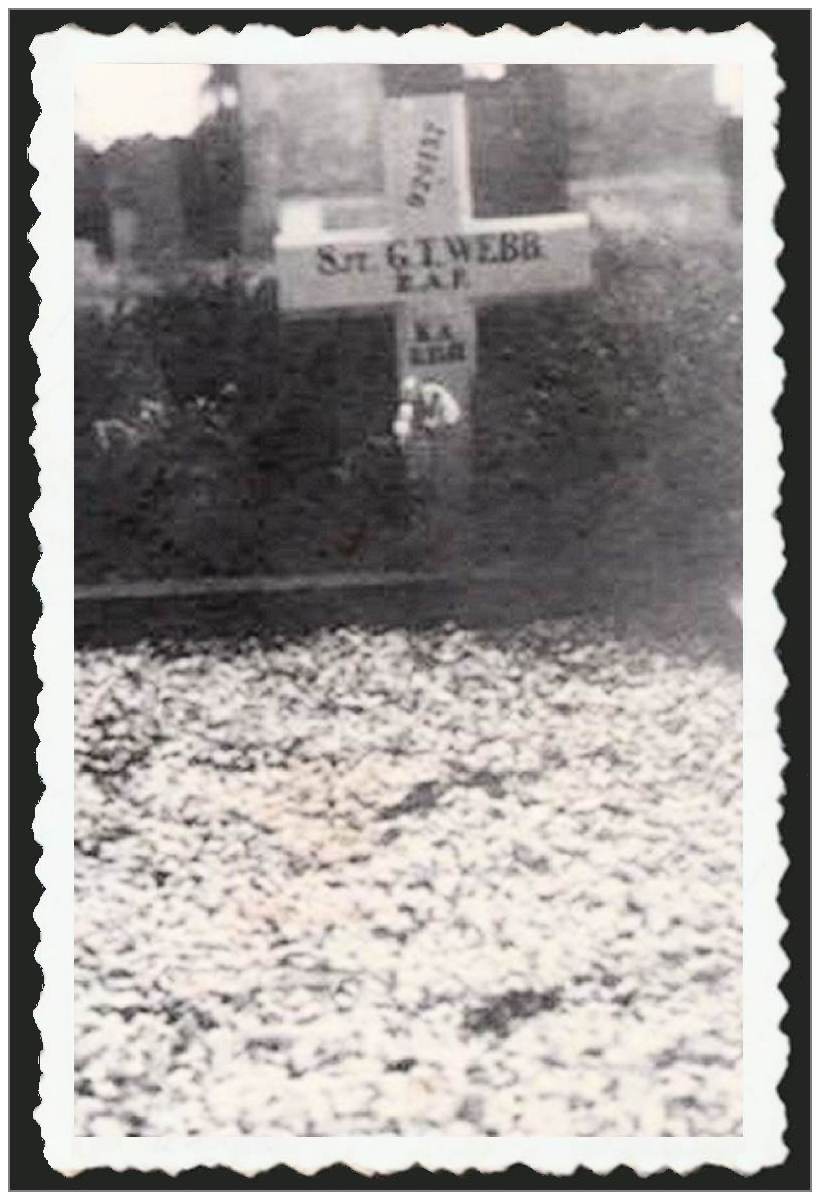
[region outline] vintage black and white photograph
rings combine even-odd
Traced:
[[[74,609],[73,1138],[411,1138],[743,1139],[751,1128],[744,1104],[744,400],[744,110],[749,94],[742,57],[473,62],[287,61],[149,61],[143,51],[133,61],[77,60],[73,72],[73,537]]]

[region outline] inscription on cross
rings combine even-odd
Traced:
[[[474,219],[471,212],[465,95],[460,90],[387,98],[384,103],[383,133],[389,229],[352,229],[317,235],[316,230],[284,229],[276,241],[280,305],[285,314],[388,307],[395,312],[398,385],[409,377],[443,386],[457,401],[462,415],[457,436],[451,439],[452,472],[466,487],[469,473],[470,404],[476,361],[476,305],[486,301],[574,290],[590,284],[590,236],[588,216],[577,212],[497,219]]]

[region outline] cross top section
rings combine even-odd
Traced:
[[[461,438],[451,440],[464,451],[469,433],[470,400],[476,364],[476,304],[484,301],[573,290],[591,283],[589,218],[580,212],[477,220],[472,214],[465,97],[462,91],[445,90],[414,95],[389,96],[384,100],[383,130],[388,228],[329,231],[285,227],[275,241],[280,305],[283,313],[296,315],[335,310],[392,309],[396,314],[397,391],[405,379],[442,386],[454,397],[463,416]]]

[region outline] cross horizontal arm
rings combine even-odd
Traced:
[[[476,301],[500,298],[565,292],[587,287],[591,282],[591,232],[587,214],[559,213],[532,217],[485,219],[470,219],[464,224],[462,236],[470,245],[468,294]]]
[[[354,230],[328,232],[326,240],[290,238],[277,240],[277,268],[281,309],[301,311],[331,309],[386,308],[416,300],[450,297],[465,301],[540,294],[586,287],[590,281],[590,228],[585,214],[555,214],[539,217],[464,220],[453,233],[393,237],[388,230]]]
[[[276,264],[280,310],[303,311],[330,309],[354,309],[364,307],[386,307],[394,302],[391,292],[391,272],[387,262],[387,251],[390,241],[387,230],[328,231],[327,239],[322,241],[278,238],[276,245]]]

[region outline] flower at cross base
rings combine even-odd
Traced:
[[[422,381],[414,376],[406,376],[401,383],[399,404],[393,424],[393,434],[400,445],[404,447],[415,433],[421,432],[432,434],[441,429],[454,427],[461,419],[462,413],[460,404],[443,385],[434,381]]]

